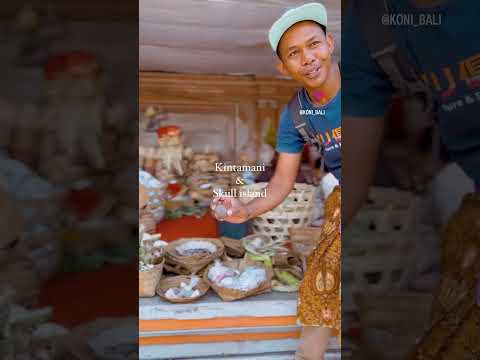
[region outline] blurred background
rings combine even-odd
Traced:
[[[136,354],[137,298],[128,294],[136,293],[137,277],[137,193],[136,170],[138,155],[136,118],[137,108],[138,30],[138,3],[129,1],[22,1],[5,3],[0,11],[0,75],[2,82],[0,89],[0,210],[2,239],[0,243],[0,268],[1,308],[0,359],[46,359],[61,358],[90,359],[121,351],[125,354]],[[113,327],[124,337],[130,338],[128,347],[118,350],[109,333]]]

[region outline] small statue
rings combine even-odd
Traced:
[[[48,104],[44,119],[45,126],[49,129],[48,146],[44,146],[45,152],[42,157],[44,161],[43,166],[49,168],[48,172],[65,171],[65,162],[74,167],[84,163],[90,167],[102,170],[105,166],[105,160],[102,151],[102,132],[103,124],[107,114],[103,85],[100,77],[101,73],[100,67],[96,60],[95,55],[83,52],[73,52],[51,57],[45,67],[45,72],[48,83],[47,89],[48,95]],[[51,158],[61,160],[62,168],[55,169],[56,161],[51,162]]]

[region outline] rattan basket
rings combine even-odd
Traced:
[[[215,238],[182,238],[169,244],[166,249],[166,262],[165,269],[171,272],[181,275],[189,275],[197,273],[214,260],[222,256],[225,250],[223,242]],[[176,249],[177,247],[191,241],[204,241],[212,243],[216,247],[216,251],[214,253],[189,256],[183,256],[178,253]]]
[[[320,240],[321,227],[306,227],[304,228],[293,228],[289,229],[290,240],[293,252],[300,255],[304,257],[308,257],[315,248]]]
[[[254,235],[249,235],[241,239],[243,246],[247,252],[256,255],[262,255],[273,256],[277,254],[285,254],[289,252],[288,248],[286,246],[286,241],[282,239],[272,240],[272,238],[266,235],[252,234]]]
[[[360,219],[355,220],[371,221],[375,223],[379,231],[390,231],[391,226],[401,230],[407,230],[417,225],[419,221],[419,205],[420,201],[417,195],[407,191],[404,191],[393,188],[381,187],[372,187],[369,191],[367,203],[359,214]]]
[[[342,251],[343,311],[355,311],[356,307],[353,298],[354,294],[366,294],[376,291],[389,291],[397,289],[406,289],[412,278],[417,272],[420,260],[417,255],[417,248],[423,235],[419,232],[418,226],[417,197],[411,193],[390,188],[375,187],[370,190],[368,202],[349,225],[342,233],[343,247]]]
[[[150,234],[154,234],[156,231],[156,223],[155,219],[153,215],[148,207],[145,209],[140,210],[139,217],[139,222],[144,228],[144,232]]]
[[[158,284],[156,291],[159,297],[164,300],[171,303],[189,303],[194,302],[203,296],[207,293],[210,287],[200,276],[199,278],[199,282],[195,289],[200,291],[200,296],[190,298],[186,298],[172,299],[165,296],[165,294],[170,288],[179,287],[182,282],[186,283],[190,282],[192,276],[180,275],[179,276],[167,277],[163,278]]]
[[[225,251],[227,255],[236,258],[240,258],[244,256],[245,254],[245,249],[242,244],[242,242],[238,239],[231,238],[227,237],[221,237],[220,239],[223,243],[225,247]]]
[[[274,240],[289,240],[289,229],[309,226],[311,222],[313,213],[314,205],[315,187],[311,185],[297,183],[284,201],[278,206],[272,210],[252,220],[251,228],[253,233],[269,236]],[[243,186],[240,189],[240,195],[247,195],[246,192],[254,193],[258,193],[264,190],[268,183],[256,183],[251,185]],[[255,198],[255,196],[239,196],[242,202],[247,203]],[[270,196],[267,192],[266,196]]]
[[[139,271],[139,297],[151,297],[155,296],[156,288],[162,276],[165,259],[163,259],[161,263],[157,265],[155,265],[153,269],[145,271]]]
[[[200,172],[204,173],[207,172],[215,172],[215,163],[220,161],[219,155],[216,153],[194,153],[190,161],[189,167],[191,171]]]
[[[372,231],[368,233],[351,231],[345,231],[342,239],[344,243],[344,248],[342,252],[343,309],[347,311],[355,311],[356,307],[353,298],[354,294],[361,294],[376,291],[388,291],[396,289],[405,289],[416,272],[417,267],[416,244],[419,240],[417,233],[410,231],[386,232]]]
[[[153,146],[139,146],[139,167],[154,176],[156,175],[155,173],[156,165],[158,161],[159,157],[157,153],[158,151],[158,146],[157,145]]]
[[[208,273],[213,264],[207,267],[207,268],[204,272],[203,277],[205,281],[217,294],[223,301],[233,301],[264,293],[270,292],[272,288],[272,283],[273,273],[272,269],[268,268],[262,263],[254,261],[245,258],[243,259],[230,259],[223,262],[226,266],[243,271],[242,270],[249,266],[255,266],[263,268],[266,270],[266,280],[255,289],[247,291],[241,291],[236,289],[232,289],[220,287],[215,284],[208,279]]]

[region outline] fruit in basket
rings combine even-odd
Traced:
[[[248,253],[248,258],[254,261],[262,262],[268,268],[272,268],[273,266],[272,261],[270,256],[266,255],[260,255],[256,254]]]
[[[300,280],[288,271],[286,270],[275,270],[275,274],[277,279],[281,281],[283,283],[290,286],[294,286],[298,287],[300,284]]]
[[[243,245],[248,252],[253,255],[260,255],[258,256],[266,255],[270,257],[276,254],[281,253],[288,253],[288,249],[286,247],[286,241],[281,239],[277,240],[272,240],[269,236],[263,235],[251,235],[241,239]]]

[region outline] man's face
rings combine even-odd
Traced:
[[[331,65],[331,58],[334,47],[333,39],[330,35],[326,35],[320,25],[311,21],[303,21],[294,25],[284,33],[279,44],[279,53],[281,60],[281,64],[279,64],[279,70],[283,73],[289,75],[308,89],[314,89],[322,87],[328,76]]]

